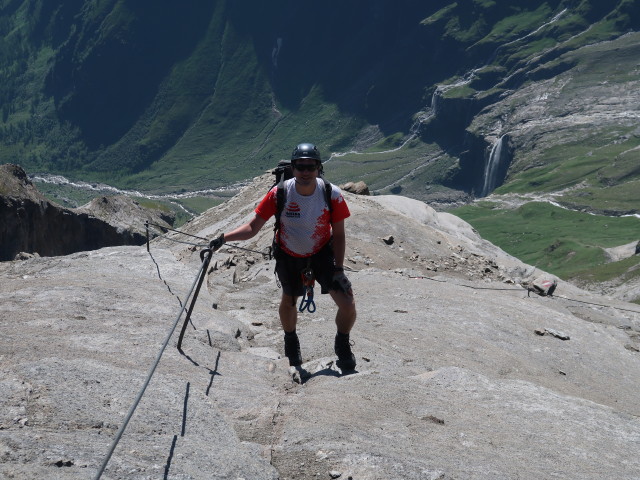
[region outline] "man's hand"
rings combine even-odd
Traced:
[[[225,242],[224,235],[225,234],[221,234],[221,235],[210,242],[210,248],[214,251],[216,251],[223,246]]]
[[[349,296],[353,296],[352,286],[350,282],[344,273],[342,269],[335,271],[333,275],[333,288],[340,290]]]

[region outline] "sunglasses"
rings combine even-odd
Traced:
[[[301,172],[307,171],[312,172],[318,169],[318,165],[316,164],[299,164],[293,163],[293,168]]]

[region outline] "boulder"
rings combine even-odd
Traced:
[[[369,189],[366,183],[362,181],[356,182],[349,182],[343,185],[340,185],[340,188],[345,191],[359,195],[370,195]]]

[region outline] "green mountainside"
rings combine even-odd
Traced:
[[[44,2],[32,1],[4,2],[2,9],[2,73],[11,82],[3,83],[2,161],[20,161],[28,170],[46,170],[128,186],[170,190],[186,187],[223,185],[259,174],[285,155],[300,138],[312,138],[325,152],[350,147],[358,132],[367,124],[392,123],[390,133],[407,131],[413,111],[421,107],[424,78],[399,80],[388,70],[398,61],[399,42],[409,42],[412,34],[401,29],[403,23],[415,31],[420,30],[419,20],[436,8],[416,5],[408,12],[382,2],[353,2],[346,5],[319,5],[308,2],[195,1],[179,8],[175,2],[157,1]]]
[[[300,141],[316,142],[323,153],[328,178],[337,183],[363,179],[375,194],[398,193],[449,209],[489,195],[488,199],[463,208],[456,213],[472,223],[482,235],[514,254],[524,255],[508,238],[523,218],[549,245],[539,245],[525,235],[521,243],[538,245],[530,261],[569,276],[580,274],[579,263],[586,261],[575,248],[556,248],[558,227],[531,214],[527,202],[540,201],[571,216],[583,211],[611,216],[640,213],[640,32],[640,3],[634,0],[530,0],[389,1],[195,0],[183,4],[161,0],[0,0],[0,163],[19,163],[29,172],[62,174],[69,178],[155,193],[180,192],[228,186],[259,174],[272,167]],[[627,224],[605,245],[587,220],[576,234],[593,251],[639,238],[638,222]],[[606,265],[597,254],[589,256],[588,265]]]

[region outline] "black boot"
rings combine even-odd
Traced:
[[[337,366],[342,370],[354,370],[356,366],[356,360],[351,350],[351,344],[348,334],[337,333],[335,340],[334,351],[338,357]]]
[[[302,360],[299,341],[296,332],[285,332],[284,339],[284,347],[285,355],[289,360],[290,366],[299,366],[302,364]]]

